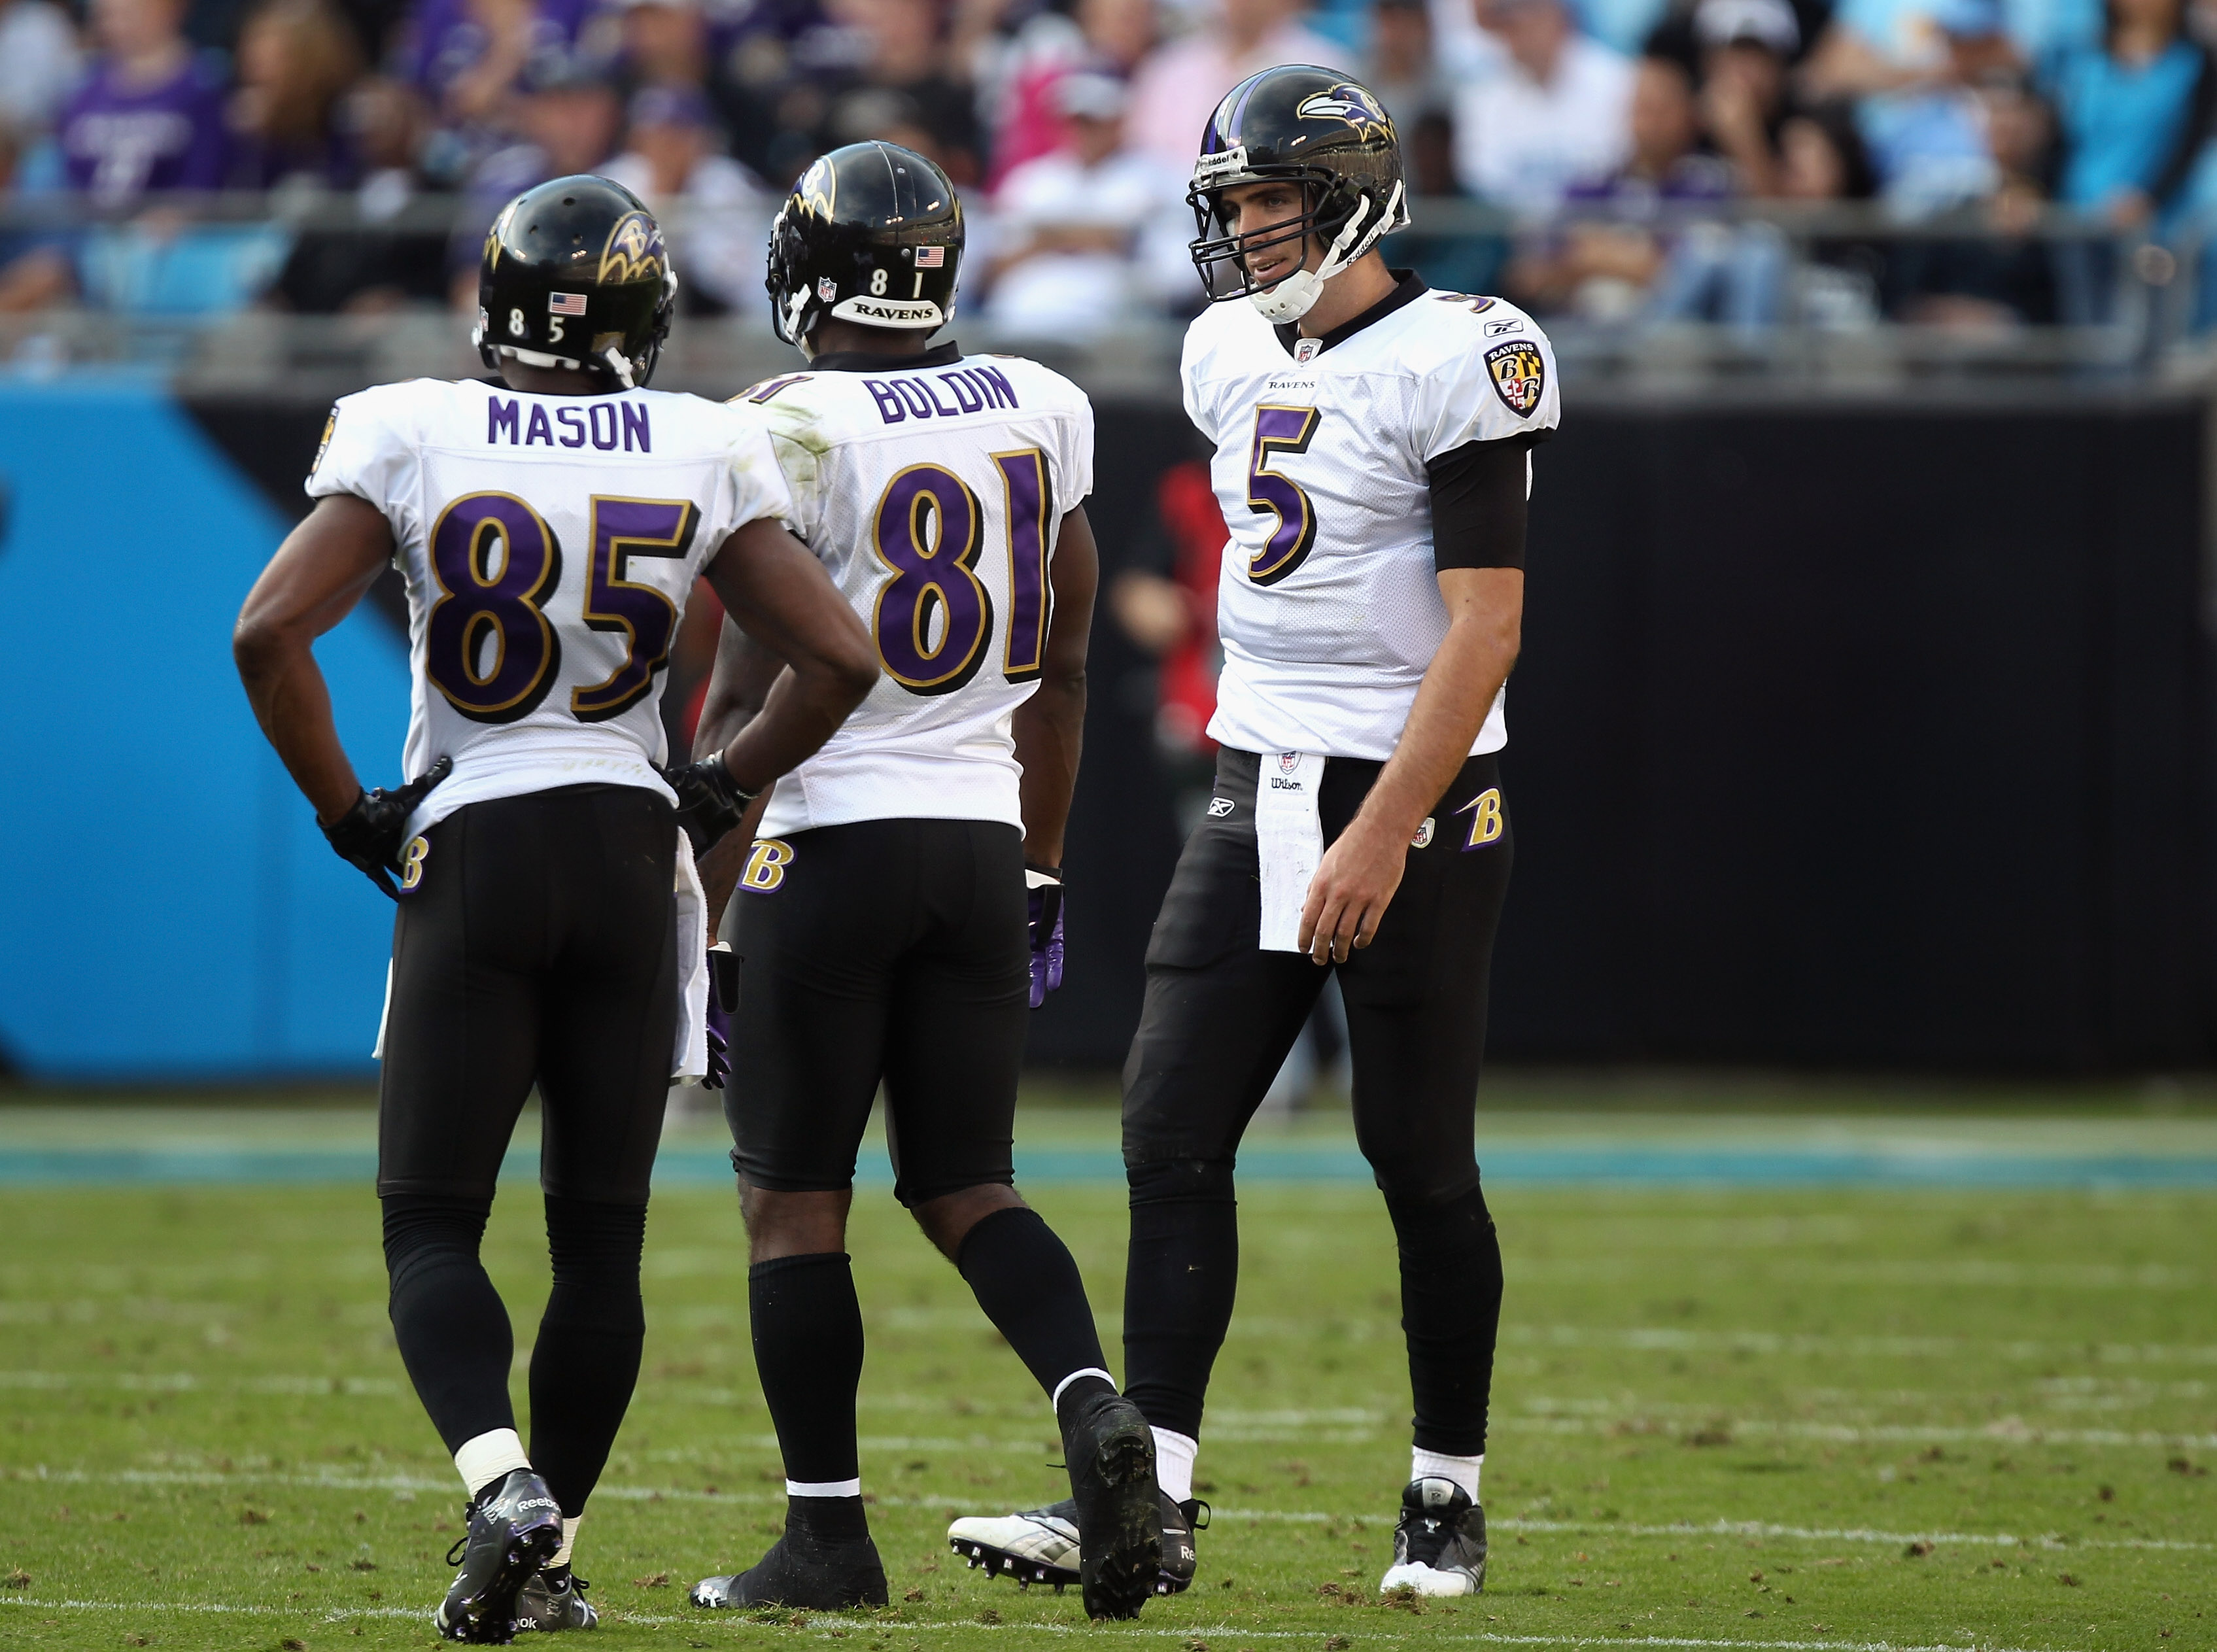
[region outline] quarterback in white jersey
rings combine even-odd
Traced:
[[[985,1314],[1050,1396],[1063,1437],[1077,1521],[1094,1538],[1087,1566],[1071,1570],[1091,1617],[1133,1617],[1157,1582],[1162,1536],[1146,1422],[1109,1381],[1083,1284],[1066,1247],[1013,1190],[1012,1125],[1027,1018],[1061,974],[1061,845],[1078,758],[1096,555],[1083,505],[1093,483],[1093,414],[1078,387],[1034,362],[929,343],[951,314],[965,246],[954,186],[930,160],[893,145],[868,141],[832,152],[802,177],[774,229],[769,263],[774,319],[807,366],[753,387],[734,402],[765,414],[792,497],[786,520],[821,561],[872,638],[882,673],[877,688],[835,738],[776,787],[742,863],[738,839],[708,863],[710,893],[735,885],[723,931],[740,959],[728,1117],[750,1243],[750,1302],[756,1362],[784,1460],[788,1500],[786,1533],[754,1567],[695,1585],[700,1606],[884,1605],[887,1585],[864,1514],[855,1415],[863,1334],[844,1237],[857,1151],[881,1084],[899,1199],[971,1284]],[[760,713],[777,657],[727,627],[700,727],[713,742]]]
[[[337,851],[398,902],[384,1035],[379,1178],[392,1321],[404,1361],[470,1493],[462,1563],[435,1620],[448,1639],[505,1643],[516,1630],[590,1628],[596,1616],[569,1568],[575,1531],[628,1405],[644,1333],[637,1280],[649,1184],[670,1079],[722,1064],[707,1030],[707,913],[692,865],[763,788],[818,747],[876,680],[867,635],[814,560],[779,524],[792,504],[757,411],[646,389],[676,292],[659,230],[635,197],[604,179],[577,176],[539,186],[504,208],[487,238],[480,276],[479,347],[503,381],[390,384],[340,401],[306,486],[317,505],[264,571],[239,618],[234,648],[255,710]],[[365,794],[337,739],[310,645],[343,618],[388,563],[407,582],[413,703],[404,758],[412,783]],[[667,770],[658,705],[670,639],[697,573],[788,664],[763,715],[707,761]],[[533,1439],[526,1452],[509,1402],[512,1334],[477,1252],[513,1126],[535,1083],[545,1114],[541,1173],[555,1283],[532,1353]]]
[[[1494,299],[1438,290],[1386,264],[1377,242],[1407,221],[1393,122],[1370,91],[1331,69],[1287,65],[1241,81],[1212,115],[1193,174],[1194,257],[1213,301],[1189,327],[1181,366],[1185,409],[1215,450],[1211,479],[1231,535],[1222,559],[1217,624],[1225,659],[1210,733],[1220,744],[1214,798],[1186,845],[1151,939],[1143,1014],[1125,1070],[1124,1148],[1133,1206],[1125,1329],[1128,1391],[1152,1425],[1164,1498],[1189,1500],[1207,1385],[1232,1310],[1238,1249],[1232,1172],[1240,1139],[1328,976],[1336,972],[1346,1005],[1356,1129],[1396,1225],[1415,1420],[1411,1467],[1383,1587],[1460,1595],[1483,1587],[1486,1539],[1478,1494],[1503,1276],[1473,1147],[1491,946],[1509,874],[1510,825],[1495,755],[1504,743],[1504,685],[1517,651],[1531,449],[1558,422],[1551,348],[1531,318]],[[956,1523],[1009,1552],[1039,1552],[1049,1537],[1036,1516]]]

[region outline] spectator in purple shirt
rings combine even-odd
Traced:
[[[1577,220],[1513,261],[1507,274],[1508,289],[1522,301],[1548,312],[1571,312],[1594,319],[1622,319],[1638,311],[1670,260],[1676,238],[1655,221],[1670,209],[1728,198],[1732,189],[1729,166],[1719,158],[1700,151],[1700,114],[1691,78],[1679,62],[1652,55],[1640,59],[1630,106],[1631,158],[1616,171],[1571,186],[1563,204]]]
[[[215,189],[224,183],[225,140],[221,77],[195,55],[182,34],[182,0],[94,0],[91,20],[101,53],[90,76],[65,104],[58,127],[68,182],[106,206],[124,205],[149,192]]]

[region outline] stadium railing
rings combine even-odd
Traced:
[[[2217,380],[2217,270],[2202,254],[2217,226],[2176,225],[2160,238],[2052,207],[2000,229],[1980,204],[1914,215],[1875,204],[1667,203],[1637,219],[1603,205],[1535,222],[1467,199],[1423,199],[1394,250],[1439,287],[1495,291],[1511,257],[1564,244],[1590,225],[1652,235],[1664,254],[1658,292],[1617,289],[1546,319],[1567,381],[1637,391],[1726,384],[1866,393],[1941,381],[2004,385],[2029,377],[2177,385]],[[480,371],[454,312],[430,299],[374,313],[294,314],[267,296],[305,237],[398,238],[447,264],[467,249],[484,204],[454,195],[417,195],[368,209],[355,193],[283,190],[150,197],[120,209],[60,195],[0,200],[0,245],[59,251],[71,261],[79,295],[68,305],[0,317],[0,371],[33,377],[104,363],[157,369],[207,394],[270,386],[331,393],[392,378]],[[988,304],[962,318],[966,343],[1025,350],[1069,371],[1096,393],[1141,397],[1171,394],[1182,317],[1140,318],[1074,343],[996,329]],[[674,337],[663,383],[724,393],[791,364],[757,306],[724,317],[688,317]],[[1959,296],[1934,266],[2013,258],[2030,269],[2047,320],[2015,319],[1997,302],[1975,321],[1918,319],[1917,298]],[[664,215],[681,245],[690,221],[682,204]]]

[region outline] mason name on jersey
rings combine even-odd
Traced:
[[[750,520],[786,515],[791,503],[757,411],[645,389],[595,396],[533,395],[476,381],[417,381],[374,388],[340,400],[306,491],[313,498],[352,493],[383,512],[391,525],[409,597],[412,707],[402,772],[421,775],[442,755],[454,759],[452,776],[428,795],[406,829],[414,835],[471,802],[578,783],[634,784],[674,797],[654,769],[668,757],[657,702],[671,640],[695,578],[733,531]]]
[[[1211,479],[1231,536],[1220,572],[1218,625],[1225,658],[1210,736],[1231,748],[1262,753],[1286,752],[1381,760],[1391,756],[1448,622],[1433,558],[1427,464],[1469,443],[1536,436],[1558,424],[1560,400],[1550,346],[1529,316],[1494,299],[1430,290],[1325,350],[1304,338],[1290,352],[1275,328],[1248,304],[1216,303],[1189,327],[1181,368],[1187,412],[1216,448]],[[1472,750],[1491,752],[1506,743],[1504,693],[1491,708]]]
[[[760,828],[766,838],[843,822],[891,817],[1022,821],[1011,717],[1037,687],[1052,615],[1051,566],[1062,517],[1092,492],[1093,421],[1090,401],[1071,382],[1027,359],[961,359],[943,345],[907,368],[802,373],[766,381],[736,399],[763,410],[793,500],[787,523],[816,554],[872,634],[884,672],[875,689],[824,749],[778,783]]]

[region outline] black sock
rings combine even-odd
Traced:
[[[529,1377],[532,1421],[529,1454],[567,1518],[579,1516],[603,1468],[636,1385],[645,1331],[639,1276],[647,1207],[584,1201],[547,1195],[545,1203],[553,1284],[532,1355]]]
[[[755,1264],[749,1274],[751,1337],[759,1377],[780,1444],[787,1478],[802,1484],[837,1483],[859,1478],[855,1397],[864,1357],[863,1327],[847,1253],[794,1255]],[[859,1499],[795,1498],[794,1505],[829,1500],[859,1502]]]
[[[860,1495],[837,1497],[803,1497],[788,1495],[787,1529],[801,1531],[818,1541],[828,1544],[866,1541],[869,1536],[864,1504]]]
[[[1399,1242],[1403,1310],[1414,1403],[1414,1445],[1420,1449],[1462,1457],[1482,1455],[1485,1449],[1490,1388],[1504,1281],[1498,1239],[1480,1189],[1438,1204],[1387,1198]]]
[[[515,1426],[508,1386],[514,1343],[505,1308],[479,1259],[479,1247],[491,1207],[489,1200],[423,1195],[389,1195],[381,1199],[385,1251],[390,1283],[389,1313],[402,1358],[420,1398],[450,1453],[483,1432]]]
[[[1032,1209],[1016,1207],[995,1210],[973,1225],[960,1246],[955,1264],[986,1315],[1050,1395],[1074,1371],[1105,1369],[1105,1359],[1079,1271],[1065,1245]]]
[[[1171,1160],[1129,1167],[1131,1217],[1124,1329],[1127,1393],[1152,1425],[1198,1439],[1207,1383],[1232,1317],[1237,1285],[1238,1242],[1231,1166],[1195,1160]]]

